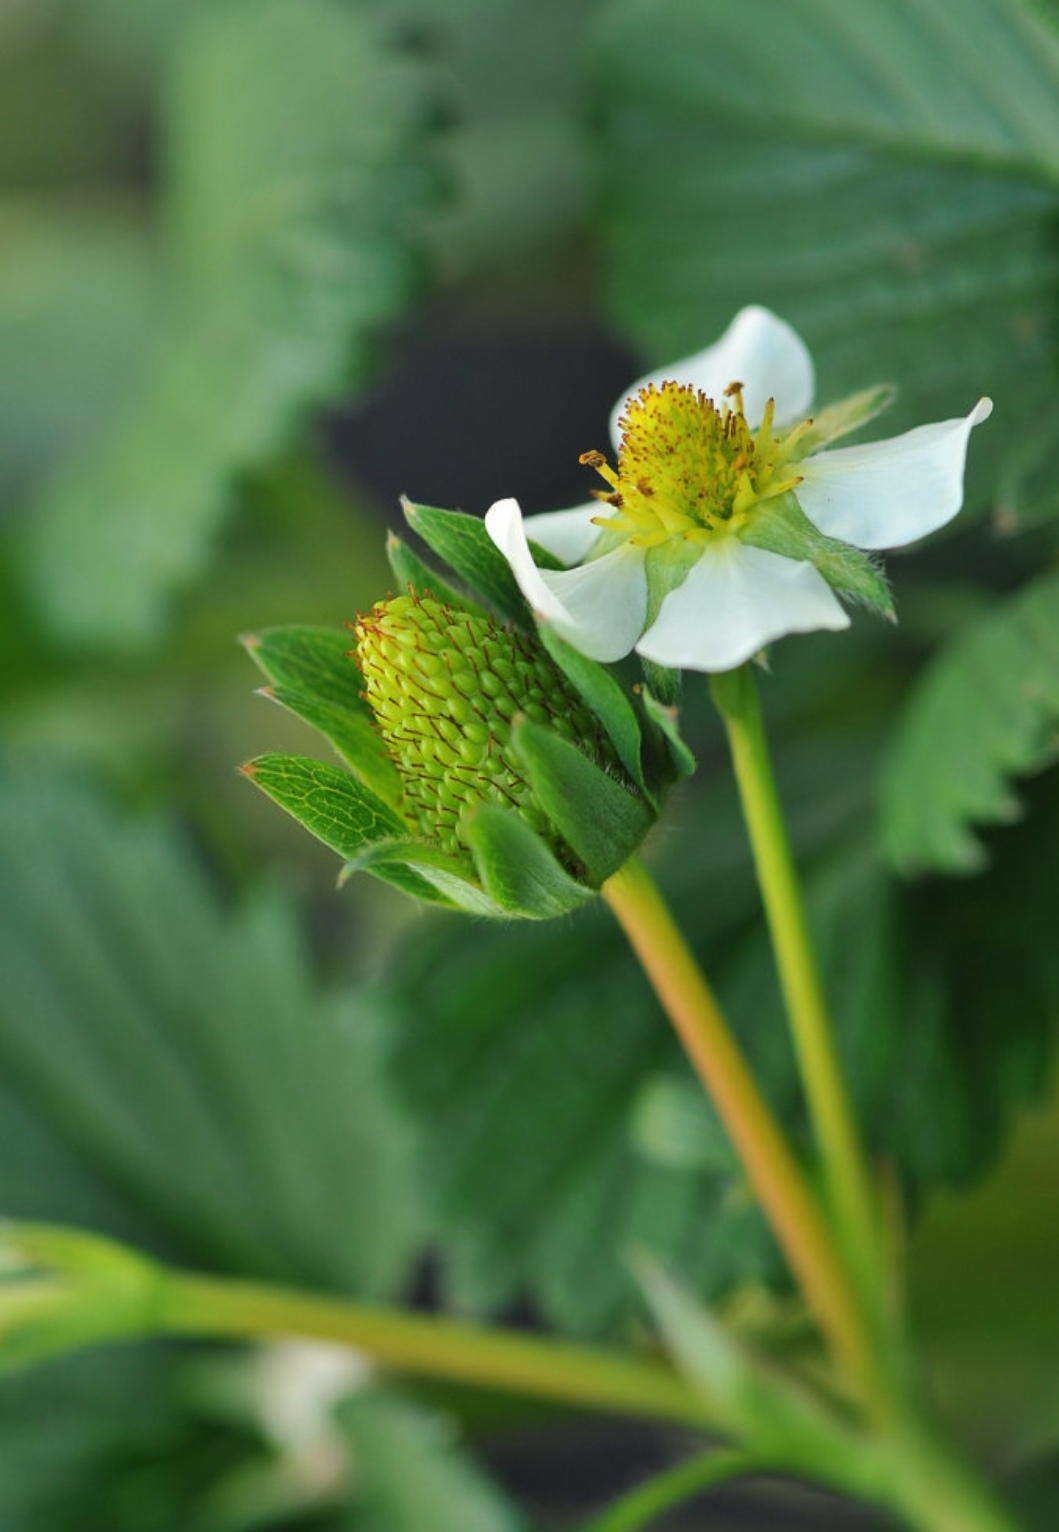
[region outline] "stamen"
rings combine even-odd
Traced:
[[[609,465],[605,456],[597,450],[590,450],[580,455],[579,460],[580,464],[594,468],[613,489],[617,490],[620,482],[619,474]]]
[[[782,471],[808,426],[804,424],[783,435],[774,435],[775,402],[769,399],[758,432],[751,432],[744,415],[744,383],[734,380],[725,388],[720,407],[695,388],[673,382],[647,385],[627,403],[620,420],[622,436],[616,469],[598,451],[584,453],[579,461],[597,471],[610,489],[595,494],[618,514],[593,518],[594,524],[614,536],[627,538],[640,547],[652,547],[671,540],[698,540],[736,530],[760,503],[786,492],[799,482],[797,477]]]
[[[724,391],[725,399],[735,399],[735,409],[739,416],[745,416],[743,397],[744,384],[739,381],[733,381],[728,384]]]

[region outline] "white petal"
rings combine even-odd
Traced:
[[[701,352],[638,379],[614,408],[610,421],[611,437],[616,450],[620,442],[619,420],[627,400],[646,384],[673,381],[692,385],[718,403],[731,382],[742,382],[745,413],[752,430],[760,424],[768,398],[775,400],[775,423],[779,428],[806,417],[814,394],[814,368],[808,349],[793,328],[764,307],[750,305],[738,313],[720,340]]]
[[[734,668],[752,657],[769,642],[791,632],[846,628],[850,619],[823,578],[811,564],[793,560],[743,544],[733,537],[724,537],[715,548],[708,546],[683,583],[664,599],[659,616],[635,647],[641,655],[666,667],[714,672]]]
[[[600,528],[592,523],[593,518],[607,513],[597,500],[569,510],[534,515],[523,520],[527,537],[568,565],[580,562],[600,535]]]
[[[523,594],[538,616],[587,657],[607,663],[627,655],[642,631],[646,615],[647,595],[644,551],[626,542],[606,556],[566,571],[542,571],[533,563],[521,511],[514,498],[496,502],[486,514],[485,524],[491,538],[506,559]]]
[[[962,504],[965,457],[971,429],[990,415],[993,402],[983,398],[966,417],[926,425],[881,442],[826,451],[797,465],[805,478],[795,491],[802,510],[823,533],[864,549],[883,549],[903,546],[943,526],[956,515]]]

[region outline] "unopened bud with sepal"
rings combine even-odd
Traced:
[[[664,738],[640,705],[607,672],[560,644],[545,646],[533,631],[510,626],[474,605],[414,590],[378,604],[355,624],[356,644],[351,657],[342,636],[319,629],[275,629],[245,641],[272,684],[264,691],[325,734],[344,760],[341,768],[294,756],[264,756],[244,769],[258,786],[345,859],[347,872],[366,870],[420,897],[481,914],[548,917],[583,904],[627,860],[652,825],[663,794],[676,774]]]

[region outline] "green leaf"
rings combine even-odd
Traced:
[[[135,396],[155,318],[152,308],[156,275],[152,269],[147,233],[131,215],[105,217],[102,212],[32,206],[21,199],[0,205],[0,484],[6,501],[36,492],[45,476],[90,447]]]
[[[230,0],[222,5],[189,7],[170,54],[162,124],[168,298],[166,320],[148,378],[120,422],[90,458],[69,468],[25,525],[26,574],[50,626],[66,640],[125,648],[157,640],[165,628],[174,596],[204,572],[238,474],[273,456],[290,441],[310,408],[335,397],[367,370],[369,336],[407,301],[416,275],[410,233],[428,198],[427,175],[414,158],[422,99],[421,73],[387,43],[383,32],[362,10],[335,0]]]
[[[858,1434],[845,1418],[788,1375],[765,1364],[686,1289],[651,1260],[637,1262],[646,1297],[671,1355],[745,1448],[796,1468],[807,1477],[878,1497],[880,1471],[871,1453],[859,1462]]]
[[[173,1351],[140,1345],[105,1348],[0,1379],[0,1439],[4,1444],[4,1470],[0,1480],[0,1521],[9,1532],[28,1532],[45,1527],[51,1532],[181,1532],[193,1524],[193,1508],[201,1493],[203,1466],[231,1452],[236,1443],[215,1419],[196,1432],[175,1401],[177,1362]]]
[[[526,922],[506,931],[448,923],[444,933],[416,932],[391,970],[391,1077],[418,1126],[422,1171],[440,1221],[440,1272],[443,1289],[459,1304],[490,1312],[526,1294],[543,1316],[564,1327],[593,1331],[617,1323],[633,1301],[627,1263],[629,1250],[646,1249],[713,1300],[743,1284],[782,1284],[782,1267],[741,1176],[700,1156],[701,1133],[689,1128],[685,1158],[644,1126],[645,1081],[682,1082],[689,1108],[698,1086],[610,916],[600,908],[541,928]],[[1033,817],[997,838],[995,862],[981,878],[908,889],[887,877],[864,843],[879,741],[850,734],[849,716],[864,683],[861,665],[850,662],[847,683],[833,693],[837,727],[799,739],[778,728],[780,785],[808,888],[812,926],[839,1031],[840,1052],[874,1156],[894,1165],[914,1204],[932,1187],[966,1182],[992,1160],[1014,1111],[1045,1078],[1059,990],[1053,928],[1059,892],[1059,860],[1039,856],[1059,832],[1059,773],[1046,773],[1029,786]],[[798,1143],[807,1142],[807,1125],[738,804],[711,741],[697,776],[655,838],[669,865],[664,884],[770,1100]],[[811,707],[821,709],[820,659],[827,642],[807,640],[802,654],[781,659],[765,700],[770,710],[787,708],[802,665]]]
[[[884,575],[869,555],[856,548],[824,535],[805,516],[793,495],[785,495],[767,504],[759,516],[752,519],[741,536],[746,543],[791,559],[811,562],[835,590],[864,604],[885,617],[893,619],[895,615],[891,595]]]
[[[241,768],[247,777],[318,839],[345,859],[353,858],[362,847],[382,839],[407,834],[407,825],[385,802],[347,772],[309,758],[272,753],[257,758]]]
[[[77,779],[39,771],[0,775],[0,862],[10,873],[0,884],[0,1116],[4,1124],[0,1203],[10,1218],[69,1222],[128,1240],[182,1264],[366,1294],[389,1292],[402,1278],[419,1217],[407,1192],[405,1136],[378,1072],[374,1016],[359,998],[321,995],[315,987],[289,907],[265,898],[233,912],[175,834],[157,821],[122,818]]]
[[[1034,824],[1005,832],[995,863],[981,879],[908,887],[891,880],[857,835],[810,872],[807,885],[811,930],[838,1030],[840,1059],[872,1157],[891,1164],[906,1185],[919,1190],[964,1184],[987,1167],[1004,1142],[1005,1127],[1018,1107],[1034,1097],[1046,1075],[1059,987],[1048,920],[1059,891],[1059,867],[1036,856],[1041,837],[1056,833],[1056,796],[1042,780]],[[724,973],[725,996],[736,1019],[778,1036],[785,1025],[766,937],[759,930],[745,945],[736,965]],[[1002,1029],[995,1022],[999,1013],[1010,1019]]]
[[[1059,1354],[1059,1319],[1054,1300],[1059,1261],[1059,1230],[1051,1194],[1059,1145],[1059,1101],[1054,1074],[1045,1099],[1023,1115],[1007,1138],[1000,1161],[975,1189],[934,1199],[915,1229],[909,1251],[910,1311],[940,1387],[960,1379],[953,1395],[958,1415],[953,1424],[1008,1431],[1010,1441],[1036,1442],[1038,1450],[1057,1448],[1057,1423],[1051,1411],[1052,1358]]]
[[[592,156],[584,131],[583,35],[596,0],[540,0],[530,9],[517,0],[416,0],[415,12],[449,68],[449,87],[460,104],[459,116],[446,126],[445,151],[459,193],[441,209],[434,235],[446,272],[456,272],[460,287],[478,316],[547,314],[551,324],[568,315],[572,325],[582,321],[581,284],[571,272],[571,254],[586,234],[592,199]]]
[[[916,686],[894,741],[882,784],[881,831],[883,850],[891,865],[906,872],[936,869],[952,872],[977,870],[983,863],[983,847],[972,825],[1008,822],[1020,812],[1008,779],[1040,768],[1055,758],[1059,742],[1059,576],[1049,573],[961,633],[940,651]]]
[[[799,328],[813,352],[824,405],[882,377],[901,389],[889,435],[928,420],[963,415],[983,392],[999,399],[998,427],[973,444],[967,482],[970,506],[1003,507],[1008,524],[1057,504],[1054,442],[1039,430],[1042,405],[1054,392],[1055,317],[1052,296],[1059,273],[1059,251],[1051,237],[1059,183],[1057,38],[1046,17],[1017,0],[941,0],[921,11],[880,0],[800,0],[781,9],[759,0],[732,12],[692,0],[614,0],[601,15],[596,54],[609,150],[607,208],[616,314],[656,364],[687,355],[714,340],[744,303],[764,302]]]
[[[568,913],[593,898],[593,893],[567,874],[544,843],[514,812],[493,804],[484,803],[461,818],[459,834],[474,856],[483,887],[500,911],[535,919],[551,919]]]
[[[343,870],[342,879],[361,870],[392,880],[400,868],[407,872],[407,880],[397,884],[418,897],[478,915],[499,915],[504,913],[471,877],[469,867],[453,856],[425,842],[412,839],[377,841],[362,848]]]
[[[445,874],[431,868],[429,878],[412,865],[386,857],[385,852],[389,842],[378,842],[370,849],[381,853],[373,866],[362,856],[359,866],[348,864],[340,876],[340,882],[344,881],[348,873],[359,870],[369,871],[380,880],[408,895],[429,904],[436,904],[446,908],[468,908],[468,904],[456,896],[456,889],[463,893],[463,886],[446,883]]]
[[[775,1280],[776,1254],[739,1175],[706,1173],[660,1160],[635,1131],[643,1082],[661,1073],[685,1080],[690,1072],[609,916],[588,912],[543,927],[526,921],[507,931],[453,925],[408,944],[390,977],[392,1080],[420,1127],[422,1172],[440,1223],[439,1272],[444,1292],[459,1306],[495,1312],[525,1293],[546,1317],[564,1328],[591,1332],[609,1326],[637,1301],[627,1256],[643,1248],[691,1273],[700,1291],[723,1293],[739,1280]],[[736,903],[736,880],[719,862],[715,869],[729,912]]]
[[[373,1389],[341,1406],[340,1417],[355,1465],[355,1499],[350,1532],[479,1532],[514,1532],[524,1524],[514,1508],[459,1449],[452,1436],[451,1424],[381,1389]]]
[[[657,697],[646,684],[642,691],[645,713],[658,729],[663,741],[670,768],[679,778],[693,775],[697,767],[696,757],[680,733],[678,709],[676,705],[668,705]],[[651,667],[656,674],[660,673],[660,667]]]
[[[645,1081],[632,1106],[631,1130],[638,1149],[649,1159],[666,1166],[731,1173],[736,1170],[735,1153],[714,1108],[697,1081],[671,1074],[656,1074]]]
[[[542,644],[587,704],[601,721],[628,775],[644,793],[648,793],[642,760],[642,728],[634,707],[625,690],[608,669],[583,655],[558,635],[550,625],[544,624],[538,631]]]
[[[655,817],[644,801],[590,760],[576,745],[525,718],[513,730],[513,743],[529,774],[536,799],[569,846],[585,864],[596,887],[624,864],[649,831]]]
[[[423,562],[404,541],[391,532],[387,534],[386,551],[391,568],[403,591],[410,586],[418,596],[432,595],[446,604],[466,607],[476,611],[481,610],[457,591],[443,578],[438,575]]]
[[[490,538],[481,519],[463,512],[442,510],[415,504],[405,499],[402,503],[408,524],[456,573],[499,617],[524,629],[531,627],[528,609],[506,561]]]
[[[320,701],[317,697],[292,689],[271,687],[262,689],[262,694],[299,717],[327,739],[360,781],[371,791],[396,810],[400,804],[402,793],[400,776],[381,743],[377,728],[362,712]]]
[[[879,384],[867,388],[848,398],[815,411],[811,426],[799,437],[797,462],[846,436],[858,430],[863,426],[891,407],[897,395],[895,385]]]
[[[243,635],[241,641],[250,657],[274,686],[301,693],[338,708],[360,713],[369,721],[373,715],[364,699],[358,669],[350,655],[351,637],[338,629],[291,625]]]
[[[1023,1461],[1009,1474],[1004,1487],[1005,1499],[1028,1532],[1049,1532],[1059,1491],[1059,1451],[1052,1447],[1043,1453],[1038,1447],[1029,1461]],[[1025,1439],[1033,1439],[1035,1432],[1035,1422],[1027,1430]]]
[[[791,128],[833,141],[853,135],[875,147],[1005,169],[1059,182],[1059,38],[1042,13],[1020,0],[935,0],[926,13],[886,0],[855,0],[837,12],[832,0],[790,0],[779,14],[766,0],[749,0],[739,14],[706,9],[684,0],[660,8],[642,0],[612,6],[604,54],[649,99],[700,110],[705,95],[700,65],[708,62],[711,109],[742,123],[764,108]],[[619,60],[616,50],[633,39],[650,42],[647,26],[662,14],[673,30],[666,36],[657,31],[658,44]],[[748,32],[759,45],[747,49]]]

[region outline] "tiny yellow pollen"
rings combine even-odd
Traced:
[[[628,537],[637,547],[654,547],[671,540],[698,541],[745,526],[756,506],[790,490],[800,481],[784,470],[794,448],[808,430],[808,422],[781,434],[774,433],[774,400],[768,400],[757,432],[750,430],[744,412],[744,384],[734,380],[724,391],[720,406],[692,386],[669,381],[645,385],[627,404],[619,422],[622,434],[616,467],[597,451],[585,452],[579,461],[597,470],[611,492],[596,491],[596,497],[620,511],[618,515],[592,519],[612,535]]]

